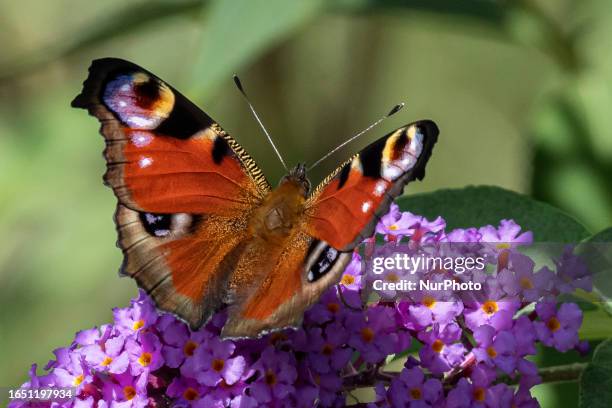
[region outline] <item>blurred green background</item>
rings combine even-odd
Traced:
[[[260,115],[289,163],[312,162],[403,100],[405,109],[316,169],[310,180],[316,183],[341,160],[384,133],[416,119],[434,118],[442,132],[424,182],[409,186],[408,193],[478,184],[492,184],[528,194],[566,210],[595,233],[612,223],[612,4],[607,0],[564,1],[425,0],[417,1],[317,0],[145,1],[0,0],[0,227],[4,231],[0,253],[0,386],[16,386],[25,380],[30,362],[47,363],[52,349],[69,343],[75,331],[110,321],[112,307],[126,305],[136,291],[133,281],[116,277],[121,258],[113,226],[114,196],[101,184],[103,143],[96,120],[68,106],[79,91],[91,59],[107,56],[127,58],[152,71],[197,102],[252,154],[274,184],[283,173],[280,165],[232,83],[231,74],[238,73]],[[575,406],[575,387],[562,395],[560,386],[538,388],[544,406]]]

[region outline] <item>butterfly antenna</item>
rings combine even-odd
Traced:
[[[306,171],[309,171],[340,149],[354,140],[358,138],[372,129],[381,123],[382,121],[398,112],[406,105],[402,102],[402,103],[395,105],[391,110],[369,126],[350,138],[339,145],[335,148],[330,151],[325,155],[310,166]]]
[[[234,73],[233,78],[235,84],[241,93],[243,97],[248,105],[253,115],[262,129],[271,145],[286,171],[289,172],[289,170],[285,162],[267,130],[266,129],[245,92],[240,80],[238,76]]]

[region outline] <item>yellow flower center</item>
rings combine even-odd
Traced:
[[[432,344],[431,347],[434,352],[439,353],[443,350],[445,345],[444,344],[440,339],[436,339]]]
[[[134,322],[133,326],[133,330],[136,331],[143,327],[145,323],[143,319],[141,319],[139,320]]]
[[[186,342],[183,348],[184,354],[187,356],[191,356],[195,353],[194,352],[198,345],[194,341],[190,340]]]
[[[327,304],[327,308],[329,312],[333,313],[337,313],[339,311],[340,307],[338,303],[331,302]]]
[[[399,277],[394,273],[389,273],[386,277],[386,281],[395,283],[399,281]]]
[[[425,296],[423,299],[422,304],[431,309],[436,304],[436,300],[433,297],[429,296]]]
[[[331,344],[326,344],[323,348],[322,350],[322,354],[329,356],[330,355],[333,353],[333,349],[334,349],[332,345]]]
[[[277,380],[276,376],[274,372],[270,370],[267,370],[265,376],[265,383],[270,386],[272,386],[276,384]]]
[[[420,389],[421,388],[412,388],[410,391],[410,395],[413,400],[420,400],[422,397],[422,393]]]
[[[348,286],[354,283],[355,281],[355,277],[352,275],[348,274],[344,274],[342,277],[341,282],[344,286]]]
[[[490,358],[495,358],[497,355],[497,353],[494,347],[493,346],[489,346],[486,350],[487,354]]]
[[[361,336],[364,342],[369,343],[373,341],[374,337],[375,337],[374,332],[371,328],[367,327],[366,327],[361,330]]]
[[[134,387],[129,385],[123,388],[123,393],[126,400],[130,400],[134,398],[136,395],[136,391]]]
[[[192,401],[198,398],[200,396],[199,395],[198,391],[191,387],[188,387],[183,393],[183,398],[188,401]]]
[[[219,372],[224,369],[225,361],[222,359],[214,359],[212,362],[211,366],[215,371]]]
[[[527,277],[522,277],[519,282],[522,289],[533,289],[534,286],[531,280]]]
[[[389,226],[389,230],[394,231],[398,229],[399,228],[396,224],[392,224],[394,225]]]
[[[113,359],[107,356],[106,356],[104,360],[102,361],[101,365],[105,367],[110,365],[112,363]]]
[[[146,367],[151,364],[152,358],[152,354],[148,352],[143,352],[139,358],[138,361],[141,366]]]
[[[550,331],[554,332],[560,329],[561,326],[559,320],[555,317],[554,316],[548,320],[546,324],[546,325]]]
[[[73,381],[73,385],[75,386],[79,386],[84,380],[84,375],[81,374],[81,375],[76,376]]]
[[[481,402],[483,402],[484,401],[486,396],[486,392],[484,388],[480,387],[476,387],[473,393],[473,395],[475,400]]]
[[[482,309],[486,314],[491,315],[497,312],[499,308],[497,302],[496,302],[492,300],[488,300],[482,304]]]

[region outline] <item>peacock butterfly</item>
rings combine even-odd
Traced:
[[[115,217],[119,245],[125,256],[119,273],[132,277],[154,300],[159,308],[177,314],[194,329],[203,325],[215,311],[227,305],[228,318],[222,332],[223,337],[252,337],[268,331],[298,324],[306,308],[315,302],[329,286],[337,283],[356,246],[372,234],[376,223],[409,181],[423,178],[425,167],[438,136],[438,127],[430,120],[418,121],[398,129],[377,140],[343,163],[311,191],[304,164],[299,164],[283,177],[274,190],[248,153],[211,118],[173,88],[143,68],[122,59],[106,58],[93,61],[81,93],[72,101],[72,106],[86,109],[101,122],[101,132],[106,142],[104,153],[107,164],[104,182],[113,189],[118,201]]]

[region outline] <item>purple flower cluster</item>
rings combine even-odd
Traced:
[[[423,290],[403,298],[394,293],[378,293],[379,299],[374,301],[367,277],[362,275],[362,261],[375,241],[371,238],[355,253],[338,286],[330,288],[313,307],[306,312],[301,327],[272,333],[257,339],[226,340],[218,336],[226,318],[221,311],[205,326],[194,332],[172,315],[157,311],[150,299],[143,293],[126,308],[114,309],[114,323],[79,332],[70,346],[54,350],[55,358],[45,366],[45,374],[39,376],[34,363],[24,389],[40,387],[73,387],[77,397],[69,401],[12,401],[10,408],[30,407],[118,408],[165,407],[344,407],[354,402],[348,394],[356,388],[375,387],[376,397],[369,407],[539,407],[529,390],[540,381],[537,368],[527,357],[535,354],[537,342],[561,351],[586,349],[577,336],[583,314],[574,303],[556,304],[555,296],[577,288],[590,289],[590,281],[582,266],[568,250],[555,262],[556,272],[545,267],[536,271],[534,262],[516,250],[519,245],[532,243],[532,236],[511,220],[504,220],[498,228],[492,226],[447,231],[442,217],[432,221],[400,210],[395,204],[375,229],[379,237],[394,245],[402,243],[479,243],[493,269],[468,276],[486,286],[487,299],[466,297],[453,293],[433,296]],[[385,371],[386,362],[394,358],[404,358],[404,368],[398,372]],[[517,386],[511,387],[502,378],[516,379]],[[389,272],[383,279],[398,279]]]

